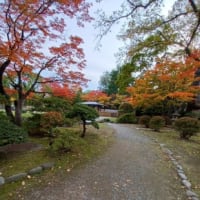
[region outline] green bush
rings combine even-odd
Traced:
[[[195,111],[195,110],[188,113],[186,113],[186,116],[189,117],[193,118],[200,119],[200,114],[199,110]]]
[[[134,114],[132,113],[126,113],[128,114],[124,114],[118,117],[117,119],[117,123],[136,123],[137,121],[137,120]]]
[[[143,125],[147,128],[149,128],[149,122],[151,118],[149,115],[144,115],[140,117],[139,120],[139,124]]]
[[[56,128],[58,129],[54,129],[54,133],[55,137],[52,142],[50,146],[50,149],[54,151],[65,152],[71,151],[74,146],[81,143],[85,141],[81,138],[80,139],[79,133],[78,133],[75,131],[67,129],[60,129]]]
[[[112,122],[111,119],[107,118],[105,118],[104,117],[103,122],[110,122],[111,123]]]
[[[25,120],[24,125],[27,130],[29,135],[32,136],[43,137],[47,135],[48,134],[47,131],[42,130],[41,127],[40,123],[42,114],[38,113],[34,113],[36,114],[33,114],[33,116],[29,117]]]
[[[172,121],[170,117],[166,116],[162,116],[165,120],[165,125],[172,125]]]
[[[199,130],[199,124],[198,119],[193,118],[189,117],[183,117],[178,119],[177,119],[174,124],[175,129],[180,133],[180,138],[184,139],[188,139],[192,136],[196,134]]]
[[[59,112],[49,111],[51,112],[41,113],[37,113],[30,117],[26,119],[25,123],[24,121],[24,126],[25,126],[29,134],[29,135],[34,136],[44,137],[45,136],[49,136],[49,134],[52,128],[61,125],[63,125],[64,121],[64,120],[61,113]]]
[[[119,112],[118,110],[119,116],[120,116],[124,114],[130,113],[134,113],[134,109],[132,105],[128,103],[122,103],[119,107]]]
[[[63,125],[64,121],[63,117],[61,113],[56,111],[51,111],[47,112],[43,114],[42,114],[40,122],[41,128],[45,131],[50,132],[53,127],[54,129],[54,127]]]
[[[8,144],[21,143],[26,141],[27,139],[27,133],[23,128],[19,127],[12,123],[4,116],[0,121],[0,146],[6,145]]]
[[[163,117],[159,116],[154,116],[150,119],[149,123],[149,127],[155,131],[160,131],[160,129],[164,127],[165,123],[165,119]]]
[[[76,121],[75,119],[69,118],[65,118],[64,121],[64,126],[68,127],[72,127]]]

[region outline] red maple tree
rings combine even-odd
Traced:
[[[89,15],[88,10],[91,5],[84,0],[64,0],[60,1],[56,0],[46,0],[42,1],[38,0],[27,0],[23,1],[15,0],[7,0],[0,4],[0,25],[0,94],[7,99],[5,106],[6,113],[16,124],[21,125],[21,114],[24,101],[31,93],[36,92],[40,89],[42,84],[46,84],[50,82],[64,82],[70,86],[76,84],[80,85],[87,81],[81,71],[85,65],[84,53],[81,47],[82,39],[76,36],[71,36],[67,38],[66,32],[68,19],[75,18],[78,26],[83,26],[85,22],[93,20]],[[16,93],[15,106],[15,117],[11,110],[10,94],[6,91],[14,89]]]

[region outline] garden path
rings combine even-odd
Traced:
[[[165,154],[161,150],[158,144],[156,144],[147,137],[143,135],[136,129],[133,126],[116,124],[109,124],[115,131],[115,141],[101,157],[77,169],[72,170],[71,172],[63,175],[62,179],[54,180],[52,184],[45,187],[38,188],[34,188],[23,198],[26,200],[106,200],[187,200],[185,192],[182,186],[171,163]]]

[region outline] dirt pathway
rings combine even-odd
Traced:
[[[154,144],[151,140],[138,132],[138,130],[134,129],[127,125],[110,124],[116,131],[116,141],[103,156],[96,160],[79,169],[72,170],[66,177],[65,173],[62,180],[54,180],[54,183],[44,188],[34,189],[25,197],[25,200],[103,200],[186,200],[185,190],[182,188],[179,180],[177,180],[175,171],[165,155],[161,151],[158,145]]]

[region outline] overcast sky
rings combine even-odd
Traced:
[[[87,63],[85,68],[83,72],[87,78],[91,80],[90,81],[87,88],[84,88],[84,90],[98,90],[98,84],[100,76],[102,76],[103,72],[107,71],[111,71],[111,70],[116,68],[116,59],[114,55],[122,45],[122,43],[116,37],[120,30],[120,26],[114,26],[111,33],[110,33],[103,38],[101,42],[101,46],[97,51],[97,38],[98,30],[95,30],[94,26],[95,20],[91,23],[87,23],[84,28],[79,28],[74,24],[70,24],[69,28],[73,31],[70,33],[79,36],[84,39],[84,44],[81,46],[83,47]],[[100,3],[93,3],[93,7],[90,10],[90,15],[95,19],[95,13],[98,9],[102,9],[109,13],[119,8],[121,4],[124,0],[105,0]]]
[[[115,55],[123,45],[122,41],[118,40],[116,36],[119,32],[121,28],[121,25],[115,25],[111,30],[111,32],[104,37],[101,42],[102,47],[98,50],[96,49],[97,41],[96,36],[99,31],[94,29],[93,23],[87,23],[84,28],[77,29],[73,24],[71,28],[73,30],[71,34],[76,34],[84,39],[84,44],[81,46],[83,47],[87,63],[86,67],[83,72],[85,73],[86,78],[90,79],[90,81],[87,88],[84,88],[84,90],[97,90],[98,88],[100,76],[102,76],[105,71],[111,71],[112,69],[116,69],[117,65],[117,59]],[[95,18],[95,13],[98,9],[102,9],[108,14],[115,10],[119,9],[120,6],[124,0],[104,0],[100,3],[93,3],[93,6],[90,11],[91,16]],[[166,0],[167,6],[171,6],[171,4],[175,0]]]

